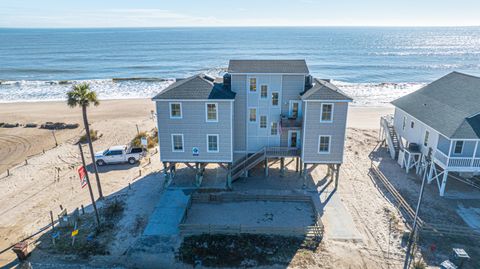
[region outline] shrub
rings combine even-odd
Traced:
[[[151,135],[146,132],[141,132],[137,134],[131,142],[131,146],[136,147],[142,147],[141,143],[141,139],[142,137],[146,137],[147,139],[147,148],[151,148],[155,147],[158,142],[158,132],[154,131],[153,135],[152,133]]]
[[[124,210],[124,202],[116,199],[115,200],[108,202],[105,206],[103,212],[103,216],[104,216],[106,220],[111,220],[116,218],[117,217],[121,216]]]
[[[92,142],[97,140],[97,139],[102,136],[97,134],[99,133],[97,132],[99,131],[91,129],[93,130],[90,130],[90,135]],[[85,134],[81,136],[79,140],[79,143],[88,143],[86,134]]]

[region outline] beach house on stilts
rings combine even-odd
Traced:
[[[226,186],[231,189],[232,182],[241,177],[248,177],[249,170],[262,163],[268,177],[268,161],[273,160],[280,160],[281,170],[285,169],[285,158],[294,158],[296,162],[296,170],[302,173],[305,181],[308,165],[326,164],[331,175],[335,175],[338,183],[338,175],[343,156],[348,105],[351,100],[329,81],[313,78],[310,74],[305,60],[231,60],[226,74],[220,79],[201,74],[176,81],[152,99],[156,102],[160,156],[168,176],[173,177],[177,163],[187,163],[196,169],[196,185],[200,186],[203,178],[206,164],[217,163],[227,169]]]
[[[457,72],[453,72],[414,92],[392,102],[395,107],[395,113],[393,117],[383,117],[381,121],[381,127],[392,157],[398,157],[399,164],[407,170],[415,169],[417,173],[427,177],[429,182],[436,181],[439,189],[440,195],[444,197],[449,174],[462,175],[456,178],[471,178],[480,173],[480,77],[473,76]]]

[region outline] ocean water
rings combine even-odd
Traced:
[[[328,78],[354,98],[357,104],[381,105],[410,92],[454,70],[480,76],[480,27],[437,28],[373,27],[304,27],[300,28],[153,28],[121,29],[0,29],[0,102],[58,100],[64,100],[66,92],[76,83],[88,80],[101,99],[151,97],[173,82],[175,78],[188,76],[199,72],[220,75],[224,72],[229,59],[253,58],[270,59],[283,58],[306,59],[312,74],[320,78]]]

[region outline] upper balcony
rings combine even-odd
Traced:
[[[280,124],[281,128],[300,128],[302,127],[302,123],[303,121],[301,117],[290,117],[285,115],[281,115],[281,119]]]
[[[434,156],[435,158],[443,168],[448,169],[460,171],[480,171],[480,158],[478,157],[449,157],[445,154],[439,150],[436,150]]]

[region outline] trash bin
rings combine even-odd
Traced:
[[[28,255],[29,255],[28,246],[28,242],[24,241],[23,242],[19,242],[15,244],[12,250],[15,252],[19,260],[23,261],[26,260]]]

